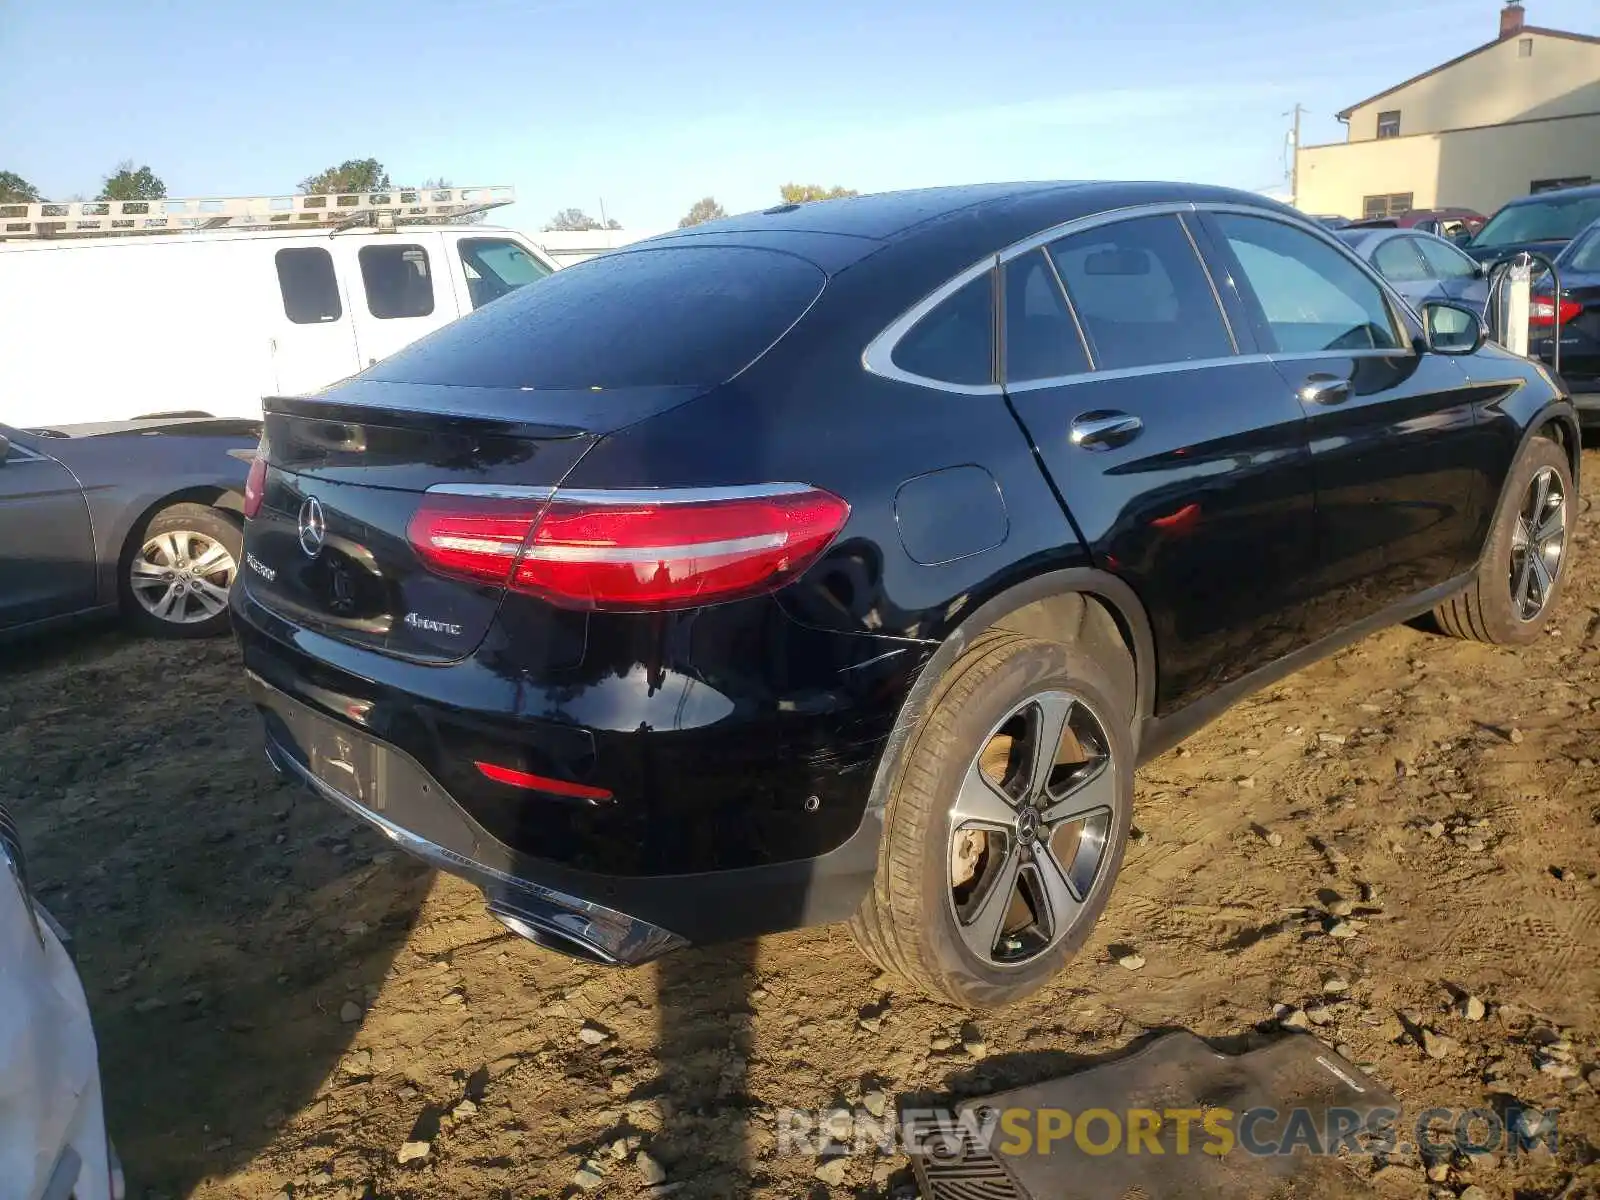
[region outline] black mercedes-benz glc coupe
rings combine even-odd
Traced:
[[[315,398],[271,398],[247,500],[243,566],[231,605],[272,762],[429,861],[479,883],[500,920],[535,941],[604,962],[633,964],[682,946],[846,919],[867,956],[930,992],[967,1006],[997,1005],[1037,989],[1084,941],[1113,889],[1130,823],[1133,771],[1251,690],[1379,627],[1431,613],[1444,632],[1500,644],[1532,641],[1561,592],[1581,442],[1573,409],[1543,366],[1485,344],[1475,314],[1443,303],[1415,312],[1332,236],[1282,205],[1235,191],[1167,184],[1049,183],[938,189],[781,207],[663,235],[571,268],[495,302]]]

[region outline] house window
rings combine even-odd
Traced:
[[[1397,216],[1409,211],[1413,206],[1413,193],[1398,193],[1393,194],[1366,196],[1363,201],[1363,219],[1381,218]]]
[[[1378,139],[1398,137],[1400,133],[1400,110],[1393,110],[1378,113],[1377,128],[1377,135]]]
[[[1531,57],[1533,53],[1533,38],[1523,38],[1519,40],[1519,57],[1526,58]]]

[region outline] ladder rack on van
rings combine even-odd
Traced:
[[[384,230],[403,225],[447,222],[513,203],[516,194],[510,186],[481,187],[399,188],[371,192],[219,198],[177,198],[142,201],[81,201],[58,203],[0,204],[0,241],[15,239],[82,238],[222,229],[340,229],[367,224]]]

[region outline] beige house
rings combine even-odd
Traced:
[[[1409,209],[1461,207],[1489,215],[1508,200],[1539,190],[1600,181],[1600,36],[1526,26],[1522,4],[1510,3],[1501,12],[1498,38],[1338,113],[1349,128],[1345,142],[1297,149],[1295,205],[1306,213],[1355,217],[1390,216]]]

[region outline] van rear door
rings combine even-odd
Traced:
[[[276,393],[284,396],[315,392],[359,371],[350,300],[341,284],[328,237],[282,242],[262,238],[256,243],[270,258],[265,275],[270,292],[271,330],[269,338]]]
[[[460,316],[447,270],[445,241],[436,230],[408,227],[390,233],[337,235],[329,240],[342,277],[355,332],[358,367],[365,369]]]

